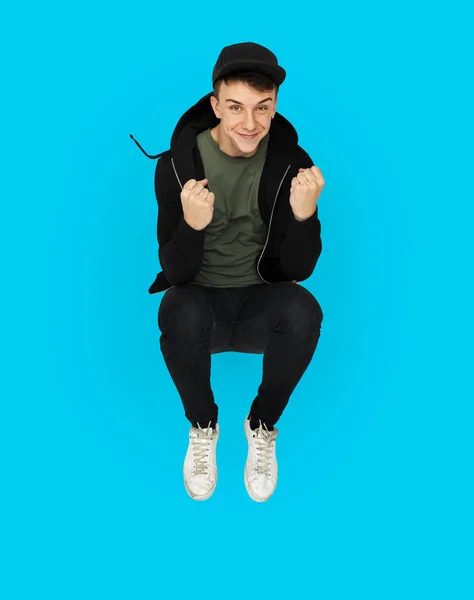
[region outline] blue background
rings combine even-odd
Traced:
[[[203,594],[230,599],[251,597],[344,599],[433,598],[472,598],[472,458],[473,220],[472,15],[459,1],[437,6],[424,2],[230,3],[203,4],[143,2],[21,3],[3,2],[0,13],[2,56],[2,344],[1,493],[2,599],[185,598]],[[173,128],[184,111],[211,90],[211,71],[223,45],[252,40],[272,48],[288,74],[280,92],[278,111],[294,124],[302,144],[322,171],[327,183],[319,202],[324,250],[314,274],[304,285],[316,295],[326,315],[317,352],[278,425],[280,478],[272,500],[260,505],[248,498],[242,478],[247,449],[242,423],[260,382],[261,356],[230,354],[212,357],[212,384],[220,408],[219,483],[213,498],[201,504],[190,500],[183,487],[182,470],[189,425],[159,349],[157,310],[163,294],[149,297],[147,290],[158,271],[153,161],[147,160],[128,136],[131,132],[151,155],[168,149]]]

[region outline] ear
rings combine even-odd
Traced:
[[[222,117],[222,116],[218,108],[217,109],[218,103],[217,99],[213,96],[210,97],[210,102],[215,115],[219,119],[223,118]]]

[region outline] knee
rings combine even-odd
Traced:
[[[192,340],[206,332],[210,332],[213,325],[214,317],[212,307],[200,290],[195,286],[187,288],[187,286],[173,287],[167,291],[160,305],[158,316],[158,322],[160,330],[166,335],[170,335],[181,340]]]
[[[319,335],[323,318],[322,308],[316,298],[305,288],[299,285],[291,284],[291,287],[287,286],[282,295],[281,300],[278,304],[278,312],[287,330],[292,332],[299,337]]]

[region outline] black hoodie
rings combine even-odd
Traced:
[[[311,276],[322,250],[321,229],[317,207],[314,216],[304,221],[298,221],[294,218],[289,201],[291,181],[298,173],[299,168],[310,168],[314,164],[310,157],[298,144],[298,135],[292,124],[277,111],[270,127],[267,154],[259,185],[258,198],[260,214],[268,229],[266,242],[257,261],[257,271],[263,282],[270,284],[282,281],[300,282]],[[172,135],[170,149],[155,156],[148,155],[134,139],[140,149],[150,158],[159,159],[155,170],[155,193],[158,205],[157,235],[159,250],[159,259],[162,269],[149,289],[150,294],[163,291],[173,286],[183,285],[194,280],[200,270],[203,257],[205,230],[196,231],[184,221],[180,195],[183,186],[190,179],[201,180],[205,178],[204,168],[195,137],[203,130],[215,127],[219,122],[212,109],[210,98],[214,92],[210,92],[184,113],[179,120]]]

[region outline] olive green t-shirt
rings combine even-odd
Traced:
[[[268,134],[260,143],[256,153],[251,157],[232,157],[222,152],[213,138],[208,128],[197,135],[197,143],[203,163],[205,176],[208,180],[207,189],[215,194],[213,219],[205,230],[204,252],[202,266],[195,282],[204,286],[221,288],[242,287],[263,282],[256,269],[256,261],[265,244],[267,228],[261,218],[258,206],[258,194],[259,184],[265,161],[268,144]]]

